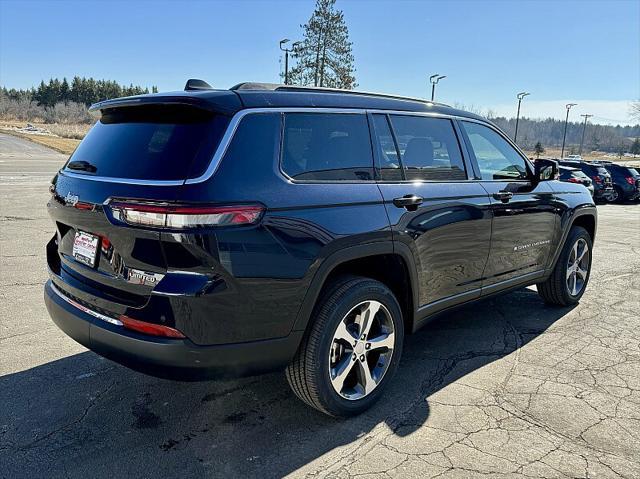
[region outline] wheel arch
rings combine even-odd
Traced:
[[[584,228],[589,234],[593,243],[595,239],[596,227],[596,216],[589,214],[583,214],[574,218],[574,219],[569,228],[569,230],[574,226],[580,226]]]
[[[590,234],[592,242],[594,244],[597,228],[597,211],[595,205],[591,204],[586,204],[577,207],[572,210],[570,215],[564,222],[561,239],[557,246],[552,259],[546,272],[546,276],[551,273],[556,264],[562,250],[562,249],[573,226],[581,226]]]
[[[293,331],[306,330],[310,324],[313,310],[325,287],[335,278],[342,275],[352,275],[369,277],[383,283],[395,294],[402,309],[405,331],[412,331],[417,302],[417,274],[413,257],[408,248],[404,245],[388,241],[384,241],[345,248],[334,253],[324,259],[314,275],[298,313],[294,325]]]

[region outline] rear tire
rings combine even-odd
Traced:
[[[404,336],[404,327],[401,309],[394,295],[384,284],[369,278],[346,276],[337,279],[328,286],[316,305],[311,324],[296,355],[286,371],[286,377],[294,393],[306,404],[330,416],[347,417],[362,413],[378,400],[391,381],[397,369],[401,354]]]
[[[589,279],[592,260],[592,241],[590,236],[584,228],[575,225],[569,233],[562,250],[551,275],[545,282],[536,284],[538,293],[547,304],[566,306],[577,304],[584,293]]]
[[[624,193],[621,188],[617,187],[614,187],[614,193],[611,201],[620,204],[620,203],[624,203],[625,198],[624,197]]]

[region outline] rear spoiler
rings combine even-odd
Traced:
[[[205,94],[199,95],[192,92],[189,94],[156,94],[142,95],[112,99],[95,103],[90,106],[89,111],[103,111],[107,109],[134,107],[146,105],[181,105],[224,114],[233,114],[242,108],[240,101],[236,94],[227,90],[221,90],[219,91],[209,91]]]

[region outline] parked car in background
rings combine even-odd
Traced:
[[[622,165],[609,162],[598,162],[611,174],[614,191],[610,198],[610,201],[620,202],[640,199],[640,173],[635,169]]]
[[[610,201],[610,198],[614,196],[614,192],[611,175],[603,165],[582,161],[571,161],[563,160],[559,162],[560,166],[575,168],[579,169],[589,177],[593,181],[594,191],[594,199],[597,201]]]
[[[584,185],[590,193],[593,198],[594,194],[594,188],[592,180],[584,173],[580,169],[568,167],[560,166],[559,169],[559,177],[560,181],[573,183],[580,184]]]
[[[573,154],[575,155],[569,155],[565,158],[563,159],[566,161],[584,161],[581,155],[577,155]]]

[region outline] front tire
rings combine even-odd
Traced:
[[[313,322],[292,362],[287,368],[286,377],[293,391],[302,401],[328,415],[339,417],[346,417],[360,414],[374,404],[381,396],[396,372],[401,355],[404,336],[404,327],[401,309],[393,293],[383,284],[372,279],[360,277],[342,277],[329,285],[315,307]]]
[[[589,279],[592,259],[592,241],[590,236],[584,228],[575,225],[569,233],[557,262],[551,275],[545,282],[537,284],[538,293],[547,304],[563,306],[568,306],[577,304],[584,293]]]

